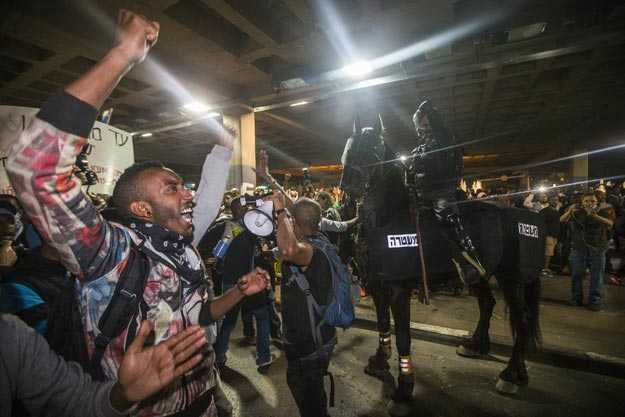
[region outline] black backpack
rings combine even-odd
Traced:
[[[119,336],[137,315],[140,305],[144,313],[148,308],[143,299],[143,294],[147,285],[148,263],[146,255],[142,252],[140,246],[131,241],[130,253],[126,264],[120,276],[113,295],[98,323],[98,327],[101,332],[94,341],[95,349],[91,359],[89,359],[79,305],[75,289],[77,277],[70,275],[67,283],[51,310],[47,323],[44,334],[52,350],[68,361],[77,361],[94,380],[103,381],[104,377],[101,362],[106,348],[112,339]],[[134,337],[136,329],[130,329],[127,344],[131,343]]]

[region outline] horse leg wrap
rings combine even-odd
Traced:
[[[379,341],[378,352],[386,358],[386,360],[390,359],[392,355],[391,340],[391,335],[390,331],[385,333],[379,333]]]
[[[410,355],[404,356],[405,355],[400,355],[399,360],[399,367],[400,375],[411,375],[413,374],[413,370],[411,361],[411,357]]]
[[[367,366],[365,367],[364,372],[368,374],[381,379],[390,368],[388,361],[391,356],[391,337],[390,332],[379,334],[379,345],[375,355],[369,357]]]

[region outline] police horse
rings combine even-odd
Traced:
[[[340,188],[353,199],[361,199],[362,221],[358,234],[360,258],[367,275],[367,286],[375,304],[380,337],[378,349],[365,368],[366,373],[382,378],[383,371],[387,370],[391,349],[389,308],[393,312],[400,369],[397,387],[389,404],[389,413],[393,406],[412,399],[413,379],[410,357],[410,296],[402,292],[410,287],[402,286],[402,282],[408,281],[414,285],[421,274],[418,252],[413,236],[416,230],[411,210],[410,190],[404,184],[404,168],[384,138],[384,128],[380,117],[372,127],[361,128],[360,118],[356,117],[353,134],[348,140],[342,158],[344,169]],[[477,326],[471,337],[463,341],[456,351],[460,356],[477,357],[488,355],[490,349],[489,328],[495,301],[488,283],[489,276],[494,275],[507,303],[514,340],[512,355],[505,369],[500,373],[496,388],[502,394],[512,395],[529,383],[525,360],[527,348],[540,344],[539,310],[540,274],[544,252],[544,227],[536,213],[514,208],[495,202],[465,202],[459,205],[464,225],[473,241],[486,273],[485,277],[469,287],[478,300],[480,314]],[[428,280],[434,281],[454,269],[451,263],[446,239],[427,207],[419,207],[419,220]]]

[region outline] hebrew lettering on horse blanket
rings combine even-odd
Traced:
[[[502,274],[522,284],[530,284],[539,278],[544,261],[544,255],[546,238],[544,221],[538,214],[524,209],[515,208],[496,201],[477,201],[460,204],[466,229],[472,237],[485,268],[491,273]]]
[[[513,207],[494,201],[464,201],[459,204],[462,212],[466,229],[472,237],[485,268],[491,273],[502,273],[520,283],[528,284],[538,279],[544,262],[545,228],[543,220],[537,213]],[[386,277],[390,280],[412,278],[417,279],[421,276],[421,272],[416,231],[409,211],[397,212],[386,225],[368,231],[366,237],[370,267],[368,272],[374,272]],[[421,207],[420,221],[421,233],[426,269],[433,288],[439,288],[450,281],[456,272],[449,251],[453,250],[431,211]]]
[[[409,210],[405,210],[395,214],[387,224],[367,231],[365,240],[368,248],[369,264],[369,271],[383,276],[389,280],[399,280],[410,279],[415,281],[421,277],[421,272],[416,229]],[[439,225],[432,217],[432,212],[422,208],[420,218],[421,236],[428,275],[441,276],[456,272],[448,254],[448,245]]]

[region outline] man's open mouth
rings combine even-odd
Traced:
[[[193,224],[192,213],[193,211],[191,207],[188,207],[181,211],[181,216],[189,225]]]

